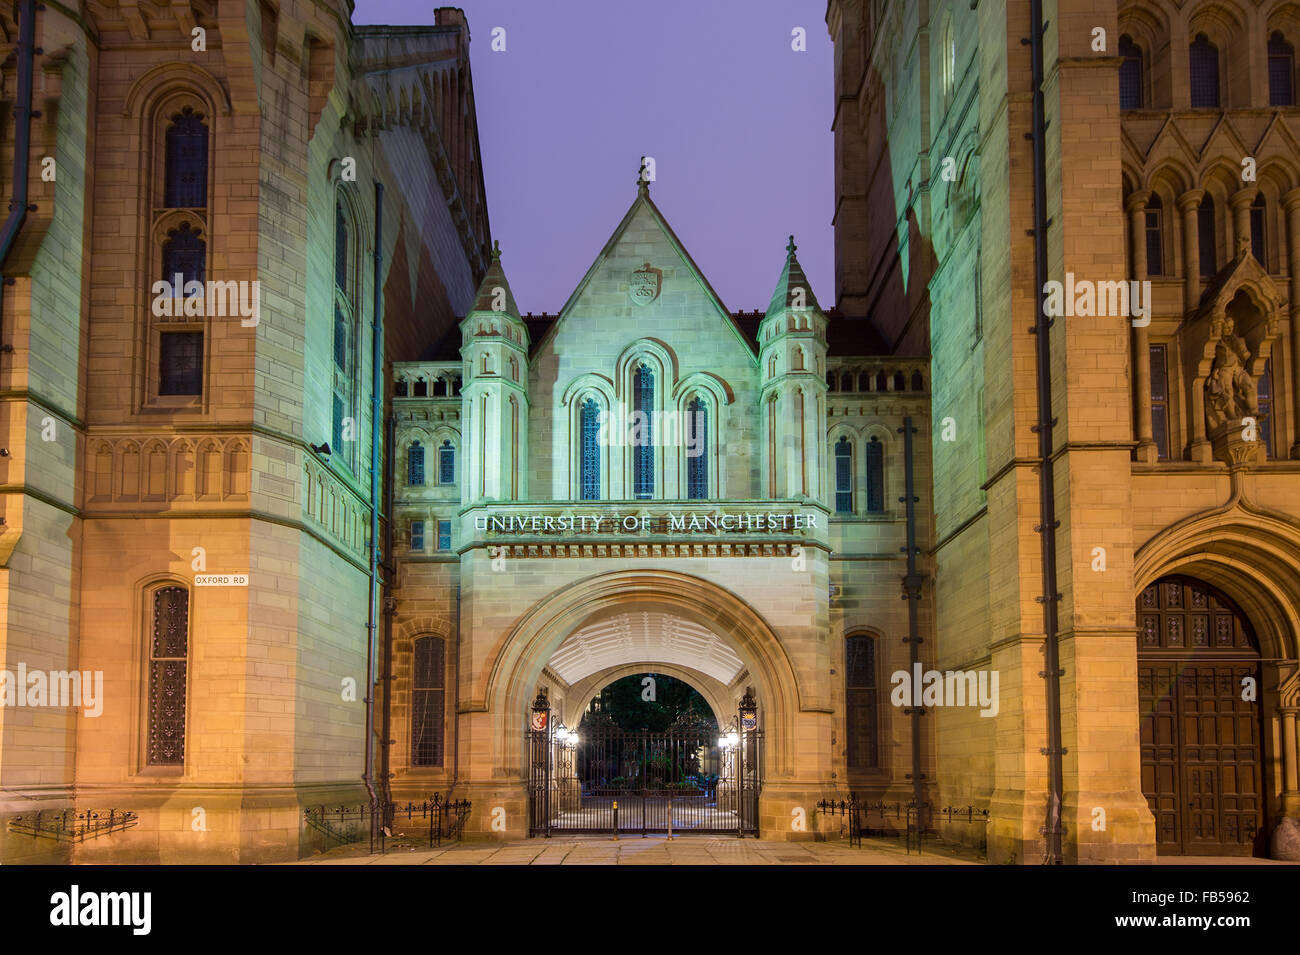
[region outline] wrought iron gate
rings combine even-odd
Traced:
[[[662,732],[624,730],[614,725],[584,725],[580,732],[559,731],[553,726],[548,701],[540,693],[534,704],[528,738],[530,836],[558,833],[728,833],[757,835],[763,737],[752,718],[736,724],[750,728],[722,732],[693,728],[671,728]]]

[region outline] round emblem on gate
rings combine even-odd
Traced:
[[[660,293],[662,277],[662,271],[654,268],[647,262],[643,267],[631,273],[630,280],[629,294],[632,302],[638,305],[646,305],[654,301]]]
[[[548,710],[538,710],[531,713],[531,726],[534,731],[540,732],[547,729]]]

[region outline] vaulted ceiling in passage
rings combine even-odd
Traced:
[[[646,611],[618,614],[587,625],[571,634],[556,651],[547,666],[570,685],[592,674],[627,664],[645,663],[651,671],[655,663],[676,665],[695,669],[727,685],[731,683],[744,668],[744,664],[731,648],[708,629],[685,619],[661,612]]]

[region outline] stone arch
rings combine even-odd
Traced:
[[[481,690],[487,710],[503,721],[498,738],[502,766],[513,775],[525,776],[521,729],[546,664],[567,636],[604,612],[666,611],[703,625],[731,648],[745,665],[759,696],[761,725],[767,730],[767,779],[791,774],[793,761],[795,715],[800,708],[799,683],[792,663],[775,631],[746,601],[717,584],[691,575],[665,570],[629,570],[595,575],[560,589],[533,605],[505,639]]]
[[[576,727],[588,706],[603,688],[624,677],[650,672],[671,676],[689,684],[706,700],[720,728],[727,724],[731,708],[727,688],[718,681],[696,669],[677,664],[652,661],[644,663],[627,664],[599,671],[571,685],[566,696],[561,718],[571,728]]]
[[[1137,593],[1161,577],[1178,574],[1196,577],[1224,591],[1250,618],[1264,657],[1295,660],[1300,654],[1300,545],[1296,544],[1295,520],[1247,509],[1239,504],[1196,514],[1162,531],[1140,546],[1135,556],[1134,582]]]

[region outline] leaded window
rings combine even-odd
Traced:
[[[439,483],[443,485],[450,485],[455,483],[455,451],[449,440],[445,440],[439,450]]]
[[[693,447],[688,447],[687,470],[687,499],[704,499],[708,497],[708,426],[706,405],[698,397],[694,397],[687,407],[688,417],[687,427],[694,440]]]
[[[1189,47],[1189,66],[1191,89],[1191,108],[1220,108],[1220,99],[1219,53],[1217,47],[1209,41],[1205,34],[1198,34]]]
[[[852,446],[847,437],[841,436],[835,447],[835,484],[836,490],[835,507],[836,513],[849,514],[853,512],[853,483]]]
[[[884,469],[883,446],[876,436],[872,436],[866,447],[867,509],[868,513],[878,513],[884,511]]]
[[[168,232],[168,240],[163,244],[162,261],[164,281],[172,284],[172,296],[179,298],[195,293],[195,289],[190,288],[188,295],[185,290],[189,283],[196,282],[202,287],[205,277],[206,244],[199,232],[187,222],[182,222],[179,227]],[[198,291],[200,297],[205,293]]]
[[[848,637],[846,641],[846,729],[847,759],[849,768],[859,770],[877,768],[878,762],[877,690],[876,680],[875,639],[866,635]]]
[[[443,765],[444,745],[445,681],[445,651],[443,638],[428,636],[415,640],[412,682],[412,753],[411,762],[413,766],[435,767]]]
[[[171,124],[165,133],[165,165],[164,206],[168,208],[206,208],[208,163],[208,128],[204,123],[202,114],[187,106],[171,117]]]
[[[634,418],[633,427],[636,440],[633,445],[633,496],[638,499],[652,498],[654,491],[654,456],[653,413],[655,404],[653,371],[643,363],[635,372],[633,390]]]
[[[407,460],[408,485],[419,486],[425,483],[424,465],[425,461],[423,447],[419,441],[414,441],[408,449]]]
[[[1142,95],[1142,52],[1129,35],[1121,35],[1118,49],[1121,60],[1119,77],[1120,97],[1120,106],[1122,110],[1138,109],[1143,106]]]
[[[169,585],[153,592],[151,610],[152,630],[150,635],[147,764],[151,766],[183,766],[185,753],[186,691],[188,651],[188,591],[182,587]]]
[[[1249,218],[1251,245],[1252,253],[1262,267],[1268,271],[1268,262],[1266,221],[1266,201],[1263,195],[1257,195],[1249,211]]]
[[[447,520],[439,520],[437,523],[437,549],[440,551],[447,551],[451,550],[451,521]]]
[[[580,421],[581,445],[580,450],[580,496],[582,500],[596,500],[600,498],[600,466],[599,426],[600,410],[595,399],[589,398],[581,406]]]
[[[1293,46],[1287,42],[1280,32],[1274,32],[1269,39],[1268,48],[1269,101],[1271,106],[1295,106],[1295,62]]]
[[[348,287],[348,243],[349,239],[347,219],[341,201],[336,206],[335,237],[335,275],[336,289],[346,294]]]
[[[425,522],[422,520],[412,520],[410,527],[410,534],[409,549],[414,552],[424,550],[424,540]]]
[[[170,331],[160,333],[159,396],[176,395],[198,395],[202,394],[203,333],[198,331]]]

